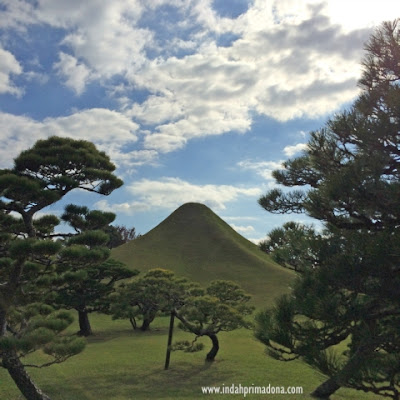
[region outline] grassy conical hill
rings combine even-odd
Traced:
[[[236,281],[248,292],[253,296],[255,306],[262,306],[271,304],[271,300],[278,295],[287,291],[294,276],[292,272],[277,265],[254,244],[240,235],[206,206],[198,203],[187,203],[180,207],[151,231],[137,239],[119,247],[113,250],[113,257],[125,262],[128,266],[143,271],[158,267],[171,269],[178,275],[203,283],[216,279],[223,279]]]

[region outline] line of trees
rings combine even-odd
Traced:
[[[359,83],[362,92],[351,108],[335,116],[321,129],[311,134],[307,149],[301,156],[285,162],[282,169],[274,172],[275,181],[285,186],[301,188],[288,192],[274,189],[258,200],[261,206],[271,213],[303,212],[323,222],[325,230],[318,238],[318,245],[314,246],[314,233],[310,236],[306,227],[290,224],[271,234],[270,241],[263,245],[282,262],[302,271],[291,294],[279,298],[274,308],[258,314],[256,335],[276,358],[286,360],[301,358],[327,375],[328,379],[315,389],[312,395],[319,398],[327,398],[339,388],[344,386],[398,400],[400,396],[400,124],[400,21],[384,23],[371,37],[366,46],[362,77]],[[335,351],[335,346],[346,341],[348,349],[340,356]]]

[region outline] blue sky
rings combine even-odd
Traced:
[[[193,201],[206,204],[244,236],[255,241],[265,237],[267,232],[288,220],[311,221],[302,215],[270,215],[260,208],[256,199],[275,185],[270,173],[283,161],[299,154],[304,149],[309,132],[320,128],[330,116],[349,105],[356,96],[364,43],[374,28],[384,20],[400,17],[400,2],[389,0],[374,1],[254,0],[69,0],[0,0],[0,168],[11,168],[13,158],[40,139],[55,135],[91,140],[110,155],[125,185],[107,197],[80,192],[68,195],[64,201],[51,206],[48,211],[61,213],[65,202],[83,203],[93,208],[113,211],[118,215],[116,223],[134,227],[143,235],[183,203]]]

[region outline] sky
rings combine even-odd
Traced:
[[[306,215],[271,215],[256,203],[260,196],[277,186],[270,173],[284,161],[302,154],[310,132],[322,128],[330,117],[351,105],[358,93],[357,81],[360,77],[364,44],[373,30],[383,21],[400,17],[400,2],[396,0],[327,0],[112,0],[0,0],[0,168],[11,168],[15,157],[37,141],[54,135],[89,140],[108,154],[117,167],[116,173],[125,183],[108,197],[76,190],[44,211],[60,215],[67,203],[85,204],[91,208],[112,211],[118,215],[115,223],[135,228],[138,233],[145,234],[185,202],[199,202],[207,205],[243,236],[256,242],[273,229],[290,220],[308,223],[313,222]]]

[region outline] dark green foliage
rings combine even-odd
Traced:
[[[54,137],[44,140],[40,140],[30,149],[22,152],[15,160],[15,172],[21,175],[39,180],[43,188],[59,193],[60,196],[75,188],[80,188],[106,195],[122,185],[122,181],[112,173],[115,169],[108,156],[103,152],[98,151],[93,143],[83,140],[75,140],[66,138]]]
[[[54,230],[60,221],[55,215],[45,215],[35,218],[38,212],[59,200],[70,191],[76,188],[103,194],[108,194],[123,184],[113,173],[115,167],[103,152],[99,152],[93,144],[87,141],[53,137],[46,140],[38,141],[32,148],[21,153],[14,161],[14,168],[0,171],[0,356],[1,360],[0,365],[6,369],[22,393],[26,398],[49,399],[37,387],[25,371],[22,360],[24,356],[41,349],[50,356],[44,366],[61,362],[83,350],[85,343],[80,338],[64,336],[63,332],[72,322],[71,316],[65,312],[56,311],[52,306],[61,289],[65,287],[64,275],[75,273],[73,267],[77,257],[91,265],[103,263],[109,255],[108,250],[97,249],[92,253],[88,254],[88,245],[95,247],[109,238],[103,232],[94,232],[75,240],[70,235],[55,234]],[[53,241],[57,237],[70,237],[71,242],[68,248],[65,241]]]
[[[57,293],[55,301],[58,305],[67,309],[74,309],[79,313],[80,335],[88,336],[92,334],[88,314],[96,311],[107,312],[110,306],[110,300],[109,296],[115,289],[115,285],[118,281],[132,277],[138,273],[126,268],[123,263],[109,258],[111,252],[106,245],[110,236],[105,232],[115,218],[115,214],[96,210],[91,211],[87,208],[74,205],[68,205],[61,219],[69,224],[77,234],[66,240],[65,245],[60,254],[57,272],[59,272],[61,285]]]
[[[158,313],[169,313],[176,309],[181,308],[184,303],[187,296],[195,290],[197,290],[197,286],[183,278],[176,277],[173,272],[168,270],[157,268],[149,271],[143,276],[122,287],[117,294],[112,297],[111,306],[111,310],[114,319],[121,318],[126,318],[130,319],[134,329],[136,329],[136,318],[142,319],[141,331],[149,330],[151,324]]]
[[[236,283],[220,280],[211,282],[205,291],[198,285],[183,278],[176,277],[172,271],[157,268],[149,271],[142,277],[121,288],[117,293],[112,296],[112,308],[113,318],[129,318],[134,328],[136,328],[136,317],[143,318],[142,330],[147,330],[158,313],[172,314],[180,320],[181,328],[196,335],[196,337],[207,336],[213,341],[213,347],[207,356],[207,361],[213,361],[219,349],[217,334],[222,331],[231,331],[242,327],[249,328],[253,325],[246,318],[253,312],[254,307],[248,305],[250,298]],[[178,343],[172,347],[176,350],[184,350],[188,352],[200,350],[201,346],[184,343]]]
[[[319,252],[322,245],[321,240],[321,236],[317,234],[312,227],[293,222],[289,222],[284,224],[282,228],[277,228],[268,233],[268,238],[259,244],[260,249],[271,255],[276,262],[283,266],[291,268],[298,272],[313,268],[318,262]]]
[[[206,361],[214,361],[219,349],[219,343],[217,334],[223,331],[231,331],[240,328],[249,328],[253,325],[245,318],[253,312],[254,307],[247,305],[250,298],[235,282],[218,280],[210,283],[205,292],[197,291],[187,298],[180,309],[175,309],[175,315],[181,322],[181,328],[196,335],[196,337],[207,336],[211,339],[213,345],[206,357]]]
[[[187,353],[192,353],[200,351],[204,349],[204,344],[195,342],[190,342],[186,340],[182,341],[175,342],[171,349],[174,351],[183,351]]]
[[[109,239],[107,243],[107,247],[111,249],[122,245],[130,241],[135,239],[141,235],[137,235],[135,227],[130,228],[120,225],[109,225],[104,231],[109,235]]]
[[[337,115],[322,129],[311,134],[307,149],[301,157],[284,163],[285,169],[274,173],[276,180],[286,186],[304,186],[302,191],[289,192],[271,191],[258,201],[269,212],[303,212],[324,222],[327,230],[321,238],[316,268],[305,272],[296,282],[291,296],[280,299],[274,309],[258,314],[256,336],[266,345],[275,357],[285,360],[301,357],[328,375],[329,379],[312,392],[314,396],[326,398],[343,385],[395,399],[400,398],[400,312],[400,174],[400,36],[399,21],[383,23],[366,45],[367,54],[363,62],[364,70],[360,85],[363,91],[350,110]],[[348,349],[341,355],[335,354],[335,345],[348,341]]]

